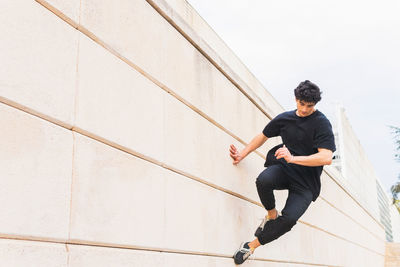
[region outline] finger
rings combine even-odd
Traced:
[[[283,157],[286,155],[283,153],[278,153],[278,155],[276,156],[278,159]]]
[[[283,152],[284,150],[282,148],[278,149],[275,153],[275,155],[277,155]]]
[[[287,150],[283,149],[279,151],[277,151],[278,153],[276,154],[286,154],[289,152]]]

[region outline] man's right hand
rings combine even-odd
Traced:
[[[230,155],[233,160],[233,165],[237,165],[243,158],[240,154],[239,152],[233,144],[231,144],[230,147]]]

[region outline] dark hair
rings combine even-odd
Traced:
[[[306,81],[300,83],[296,89],[294,89],[294,92],[296,99],[301,100],[308,103],[313,103],[315,104],[321,100],[321,96],[322,92],[320,90],[318,86],[308,80],[304,80]]]

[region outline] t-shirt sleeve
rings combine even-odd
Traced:
[[[279,136],[280,134],[281,125],[280,120],[281,115],[278,115],[278,116],[271,120],[265,127],[263,131],[263,133],[266,137],[270,138],[272,137]]]
[[[328,149],[335,153],[336,149],[334,137],[334,136],[330,122],[327,119],[320,123],[320,124],[316,129],[316,131],[314,137],[314,144],[313,146],[315,149],[322,148]]]

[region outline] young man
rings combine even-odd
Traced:
[[[331,124],[324,114],[314,108],[321,99],[321,93],[319,87],[307,80],[300,83],[298,87],[294,90],[297,106],[296,110],[281,113],[268,123],[261,134],[257,135],[240,153],[234,145],[230,145],[230,155],[233,159],[233,164],[236,165],[250,153],[266,142],[269,137],[281,136],[283,143],[273,148],[268,152],[267,159],[264,166],[268,167],[259,175],[256,181],[257,190],[261,201],[267,211],[267,215],[255,232],[256,239],[250,242],[243,242],[234,255],[235,264],[241,264],[253,253],[256,248],[278,238],[290,230],[304,213],[308,207],[319,195],[321,186],[320,177],[324,165],[331,165],[333,153],[336,149]],[[281,215],[275,208],[275,201],[273,190],[282,190],[287,188],[289,193]]]

